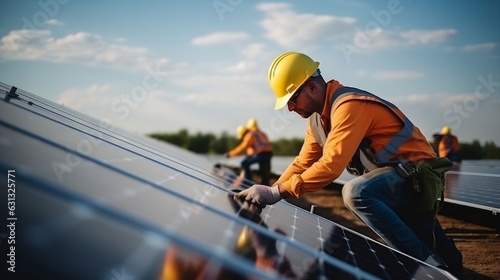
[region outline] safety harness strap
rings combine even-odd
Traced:
[[[370,97],[367,101],[378,102],[384,105],[388,108],[402,121],[403,125],[400,131],[393,136],[386,145],[379,152],[375,154],[369,145],[361,145],[355,156],[362,158],[351,160],[350,164],[356,164],[359,166],[349,166],[347,170],[356,175],[361,175],[357,172],[371,171],[374,167],[386,166],[389,165],[394,166],[403,177],[407,177],[411,175],[413,171],[413,167],[410,162],[403,158],[393,158],[397,153],[401,145],[410,139],[413,135],[414,124],[403,114],[398,114],[398,108],[393,104],[366,91],[357,88],[349,87],[339,87],[334,93],[330,100],[330,107],[334,109],[336,102],[340,101],[344,95],[353,95]],[[315,112],[309,119],[309,124],[318,144],[323,147],[326,141],[327,135],[323,128],[319,114]],[[363,139],[364,142],[369,141],[368,139]],[[360,167],[358,163],[364,163]]]

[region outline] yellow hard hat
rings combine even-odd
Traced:
[[[237,239],[236,250],[239,252],[243,252],[248,250],[250,246],[251,249],[251,241],[249,238],[249,228],[246,226],[245,225]]]
[[[441,131],[441,134],[446,135],[451,133],[451,128],[448,126],[444,126]]]
[[[258,126],[257,121],[253,118],[252,118],[248,120],[247,124],[247,128],[250,129],[257,128]]]
[[[249,130],[246,127],[242,126],[238,126],[237,131],[237,138],[240,139],[244,136],[243,135]]]
[[[298,88],[313,75],[313,73],[319,68],[319,62],[314,61],[308,56],[304,54],[296,52],[287,52],[277,57],[272,63],[269,69],[268,78],[271,87],[277,98],[275,106],[276,110],[285,106],[288,101]]]

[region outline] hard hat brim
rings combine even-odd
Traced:
[[[288,93],[285,95],[276,99],[275,108],[275,110],[278,110],[284,107],[292,96],[293,96],[294,92],[290,93]]]

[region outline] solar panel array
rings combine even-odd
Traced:
[[[340,225],[303,210],[285,201],[263,208],[233,199],[235,174],[227,170],[214,168],[213,163],[206,158],[155,140],[127,133],[109,123],[103,122],[51,102],[33,94],[1,84],[0,95],[5,102],[0,102],[0,172],[11,179],[9,188],[15,190],[15,196],[2,196],[2,212],[14,202],[15,206],[4,220],[15,225],[14,266],[19,279],[265,279],[455,279],[450,274],[412,258]],[[2,256],[8,251],[7,242],[1,242]],[[2,269],[7,270],[13,263],[3,261]],[[4,235],[13,235],[11,230]]]
[[[497,161],[463,161],[462,163],[454,165],[453,169],[446,173],[445,201],[448,202],[489,211],[495,215],[500,213],[500,167]]]

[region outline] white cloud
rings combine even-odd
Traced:
[[[60,104],[71,108],[77,110],[81,110],[86,108],[90,106],[106,106],[112,103],[112,99],[109,95],[110,86],[106,84],[104,85],[95,84],[83,89],[74,88],[66,90],[62,93],[57,101]]]
[[[453,35],[457,33],[457,31],[453,29],[423,30],[391,31],[380,28],[376,28],[368,31],[365,30],[357,29],[355,36],[354,34],[353,42],[354,46],[363,50],[376,50],[401,47],[406,47],[420,45],[438,44],[443,42]]]
[[[47,20],[46,24],[49,25],[58,26],[62,26],[63,24],[64,23],[56,19],[52,18],[52,19]]]
[[[119,90],[107,84],[94,84],[82,89],[76,88],[69,89],[63,92],[58,99],[58,103],[103,121],[109,122],[116,126],[128,129],[132,131],[139,129],[141,133],[156,131],[172,131],[169,127],[174,123],[185,127],[189,127],[189,122],[194,120],[201,121],[198,115],[197,108],[190,106],[180,106],[175,100],[171,98],[162,90],[150,90],[145,98],[138,99],[133,97],[130,92],[121,92],[117,93]],[[179,116],[185,116],[185,118],[179,118]]]
[[[194,38],[191,42],[194,45],[215,45],[219,44],[232,43],[236,41],[241,41],[249,39],[250,37],[247,33],[241,32],[216,32],[207,35]]]
[[[391,96],[386,99],[393,103],[397,106],[401,105],[402,106],[410,104],[414,104],[412,105],[418,104],[418,106],[422,106],[425,104],[430,103],[428,102],[431,98],[431,96],[427,93],[419,93],[421,94],[401,95]],[[436,105],[434,101],[432,106]]]
[[[476,100],[480,100],[475,96],[476,95],[472,93],[470,94],[450,94],[447,96],[443,97],[439,103],[441,107],[450,107],[448,108],[454,107],[455,104],[462,104],[472,99]]]
[[[374,73],[373,74],[373,78],[379,80],[404,80],[417,79],[421,78],[425,75],[424,74],[420,72],[410,71],[382,71]]]
[[[248,43],[250,44],[245,44],[238,49],[239,52],[243,58],[241,60],[226,67],[220,67],[223,69],[221,72],[230,74],[233,73],[251,73],[256,70],[257,70],[268,62],[268,55],[270,50],[267,45],[260,43]]]
[[[410,103],[421,103],[426,102],[430,100],[430,96],[426,95],[414,94],[407,96],[407,101]]]
[[[319,44],[326,41],[339,40],[345,37],[346,32],[352,32],[357,20],[351,17],[340,17],[328,15],[322,15],[306,13],[299,14],[293,9],[293,5],[285,3],[263,3],[257,5],[257,9],[264,12],[264,19],[259,23],[265,29],[265,37],[277,42],[280,45],[286,47],[298,47],[304,44]]]
[[[247,45],[246,45],[241,48],[240,51],[246,58],[250,59],[259,58],[265,55],[265,54],[268,50],[268,48],[265,44],[257,43],[252,43]]]
[[[256,90],[261,87],[265,88],[267,84],[265,79],[265,75],[257,71],[242,71],[246,69],[240,69],[236,72],[229,72],[221,74],[197,74],[178,78],[173,80],[176,84],[184,88],[184,94],[175,97],[180,102],[188,102],[203,107],[215,105],[219,105],[232,107],[237,106],[259,106],[272,101],[272,96],[266,91],[262,91]],[[243,68],[247,66],[238,64],[232,68]],[[262,99],[255,98],[262,95]]]
[[[365,77],[369,74],[365,71],[363,70],[357,70],[356,73],[357,76],[361,77]]]
[[[55,38],[49,30],[14,30],[2,38],[1,37],[0,52],[2,59],[9,60],[40,60],[61,63],[73,63],[90,66],[118,69],[124,71],[144,71],[149,67],[153,68],[158,67],[164,69],[166,64],[170,63],[168,59],[154,56],[147,48],[137,47],[131,47],[126,45],[114,43],[98,35],[82,32],[71,34],[61,38]]]
[[[149,91],[146,97],[140,100],[133,97],[131,93],[107,84],[94,84],[84,88],[75,88],[69,89],[62,93],[58,99],[59,103],[100,120],[135,133],[168,132],[176,131],[182,128],[187,128],[190,132],[201,131],[216,133],[226,130],[232,131],[236,126],[245,122],[250,117],[257,117],[264,128],[268,128],[269,119],[274,117],[272,108],[273,98],[269,91],[259,91],[243,86],[238,87],[234,82],[238,81],[233,77],[232,86],[211,88],[206,89],[194,87],[186,90],[181,94],[161,89]],[[198,79],[205,79],[204,84],[216,84],[218,80],[208,81],[215,77],[194,77]],[[251,78],[247,78],[247,84]]]
[[[255,68],[259,65],[255,62],[248,60],[246,61],[241,61],[237,63],[226,68],[225,71],[228,73],[245,72]]]
[[[464,51],[471,52],[488,52],[496,48],[496,43],[481,43],[483,44],[465,45],[463,48]]]
[[[364,70],[358,70],[357,72],[356,70],[356,75],[360,77],[369,77],[378,80],[412,80],[421,78],[425,75],[424,74],[420,72],[404,70],[381,71],[370,73]]]
[[[299,13],[295,11],[293,5],[286,3],[261,3],[256,8],[264,13],[264,18],[260,24],[265,29],[265,37],[277,42],[281,46],[294,48],[306,45],[311,45],[325,43],[341,43],[351,41],[353,45],[359,49],[368,50],[374,50],[421,45],[438,44],[443,42],[458,32],[453,29],[446,29],[426,30],[416,29],[404,31],[391,31],[380,27],[367,30],[356,25],[360,22],[352,17],[343,17],[306,13]]]
[[[448,29],[426,30],[419,30],[415,29],[400,33],[401,38],[403,38],[405,42],[410,45],[425,44],[435,44],[443,42],[453,35],[458,32],[454,29]]]

